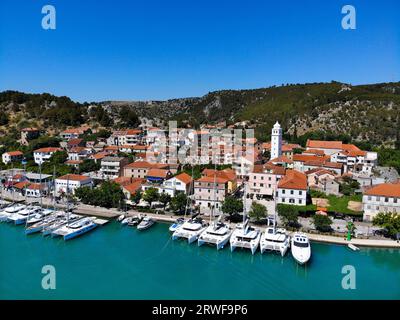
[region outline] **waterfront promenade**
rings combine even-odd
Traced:
[[[148,213],[144,213],[134,210],[130,210],[123,212],[117,209],[110,209],[82,204],[78,204],[76,205],[71,205],[75,213],[109,219],[113,219],[123,214],[130,216],[140,214],[144,214],[160,222],[171,223],[181,216],[174,215],[170,213],[162,214]],[[353,238],[350,242],[346,240],[344,235],[340,236],[327,235],[310,233],[305,232],[311,241],[343,245],[347,245],[350,243],[357,246],[389,248],[396,248],[400,249],[400,243],[394,240],[386,239],[369,239]],[[2,197],[7,200],[22,201],[26,201],[28,203],[39,202],[39,198],[29,198],[14,196],[4,191]],[[44,206],[52,206],[53,204],[50,198],[43,198],[42,202]],[[66,209],[66,203],[56,203],[54,207],[61,209]],[[265,226],[256,226],[263,231],[265,230]],[[235,223],[231,223],[231,227],[235,228]],[[293,234],[293,232],[289,232],[289,234]]]

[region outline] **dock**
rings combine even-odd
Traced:
[[[96,218],[92,221],[98,225],[102,226],[103,225],[107,224],[110,220],[104,219],[102,219],[95,217]]]

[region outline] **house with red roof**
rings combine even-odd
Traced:
[[[295,170],[287,170],[285,176],[279,181],[276,193],[277,204],[283,204],[303,206],[307,205],[307,197],[308,185],[307,176],[303,173],[299,171]]]
[[[14,162],[21,162],[23,158],[23,153],[20,151],[10,151],[2,154],[2,161],[4,164],[8,164]]]
[[[364,191],[362,202],[363,206],[364,213],[363,218],[366,221],[371,221],[378,213],[383,212],[390,212],[400,214],[400,180],[396,183],[385,183],[374,186]]]
[[[45,148],[41,148],[34,151],[34,162],[39,165],[40,165],[49,160],[54,153],[58,151],[62,151],[62,149],[61,148],[53,147],[47,147]]]
[[[82,187],[87,187],[92,188],[93,186],[93,182],[92,178],[87,176],[75,174],[68,174],[55,179],[55,191],[56,195],[69,194],[74,194],[76,189]]]

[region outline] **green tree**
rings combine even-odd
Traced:
[[[141,190],[137,190],[134,195],[132,195],[130,200],[136,204],[138,204],[140,201],[142,197],[142,193]]]
[[[119,112],[119,116],[123,125],[127,127],[137,127],[140,123],[140,121],[137,115],[134,110],[127,106],[122,106]]]
[[[326,215],[316,214],[313,216],[312,217],[312,221],[316,229],[323,232],[327,232],[331,230],[331,226],[333,222],[330,217]]]
[[[148,188],[144,193],[142,197],[143,199],[144,200],[149,203],[149,204],[151,208],[153,202],[157,201],[159,198],[159,194],[157,189],[152,187],[150,188]]]
[[[395,213],[387,212],[388,213],[380,212],[373,219],[373,225],[378,226],[385,229],[388,233],[389,235],[393,237],[400,233],[400,215]]]
[[[282,221],[286,226],[293,225],[297,225],[298,223],[298,218],[299,212],[297,207],[292,205],[278,204],[277,207],[277,211],[279,216],[282,220]]]
[[[7,114],[3,111],[1,112],[0,113],[0,124],[1,126],[4,125],[8,124],[9,120]]]
[[[181,193],[177,193],[171,200],[171,208],[174,212],[178,212],[179,214],[183,214],[185,210],[187,203],[188,199],[185,193],[179,192]]]
[[[84,159],[82,163],[79,166],[79,172],[81,173],[85,173],[90,172],[97,171],[99,170],[101,166],[100,162],[97,162],[97,163],[92,159]]]
[[[232,217],[232,215],[237,214],[243,212],[243,204],[242,200],[238,199],[233,196],[227,196],[224,201],[222,205],[222,211]]]
[[[163,205],[164,210],[166,206],[171,200],[171,196],[169,194],[165,193],[161,193],[159,197],[159,200]]]
[[[267,209],[264,205],[254,202],[253,202],[250,209],[249,216],[254,219],[258,222],[262,219],[267,217]]]

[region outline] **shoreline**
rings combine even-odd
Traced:
[[[141,214],[145,214],[159,222],[168,223],[173,223],[178,218],[183,216],[179,216],[167,214],[163,215],[159,214],[141,212],[134,210],[130,210],[126,212],[119,211],[116,209],[110,209],[80,204],[72,210],[78,214],[109,219],[114,219],[123,214],[132,215]],[[317,234],[302,232],[309,237],[310,241],[314,242],[330,244],[343,245],[353,244],[353,245],[362,247],[381,248],[400,249],[400,243],[398,243],[394,240],[360,239],[354,238],[350,241],[345,240],[344,238],[330,235]],[[61,209],[65,209],[66,206],[62,204],[56,204],[55,207]],[[51,204],[45,203],[48,201],[43,201],[43,206],[52,206]],[[27,201],[28,204],[33,201],[37,201],[34,197],[31,201]],[[264,231],[265,227],[256,227]],[[293,231],[288,233],[292,235]],[[231,226],[236,225],[231,223]],[[12,200],[11,198],[6,200]],[[22,200],[21,202],[26,202]]]

